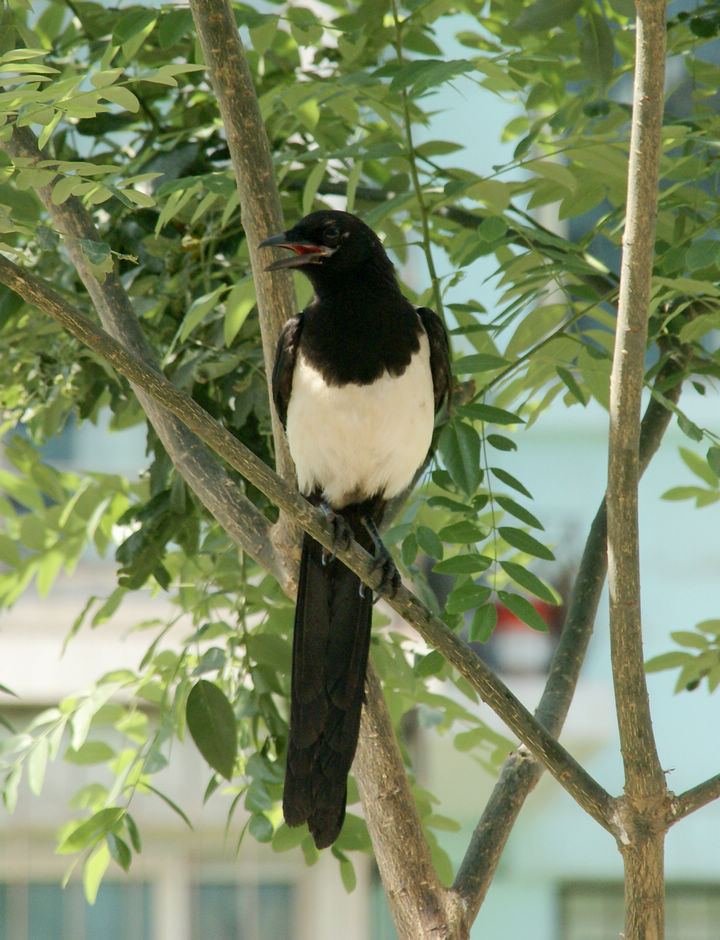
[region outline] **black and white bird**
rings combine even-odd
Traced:
[[[284,426],[302,495],[330,513],[339,535],[349,529],[360,544],[373,552],[391,581],[399,576],[377,534],[387,502],[408,488],[429,454],[436,412],[449,397],[451,380],[447,336],[440,318],[429,308],[416,308],[402,295],[392,266],[377,235],[360,219],[346,212],[324,210],[311,213],[286,232],[267,239],[260,245],[289,248],[294,254],[271,264],[267,270],[298,269],[309,278],[315,294],[303,311],[286,323],[279,341],[272,380],[274,403]],[[347,777],[356,751],[370,639],[372,594],[353,573],[306,534],[303,543],[294,630],[289,737],[283,803],[285,821],[292,827],[307,822],[318,848],[328,847],[338,837],[345,815]]]

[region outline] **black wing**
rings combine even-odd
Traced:
[[[286,425],[288,407],[291,391],[294,371],[303,322],[302,313],[287,321],[280,335],[275,356],[272,378],[272,394],[274,403],[282,424]]]
[[[421,307],[416,309],[428,338],[430,351],[430,362],[433,384],[435,408],[436,414],[444,403],[450,408],[452,388],[452,378],[448,338],[444,325],[438,315],[431,308]]]

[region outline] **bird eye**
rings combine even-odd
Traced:
[[[340,231],[338,227],[335,223],[329,223],[324,230],[324,238],[325,242],[328,246],[332,246],[336,245],[340,237]]]

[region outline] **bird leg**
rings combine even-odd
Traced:
[[[327,550],[323,549],[322,560],[323,565],[333,561],[336,556],[336,552],[338,548],[342,550],[349,548],[353,540],[353,532],[351,527],[345,518],[340,514],[333,511],[329,505],[323,500],[319,507],[325,516],[333,531],[333,551],[328,555]]]
[[[373,570],[381,573],[382,579],[377,589],[378,594],[393,597],[401,583],[400,574],[387,548],[383,543],[374,520],[369,515],[365,515],[362,521],[370,536],[376,550],[376,554],[373,565]]]

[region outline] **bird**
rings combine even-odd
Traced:
[[[436,414],[450,403],[451,377],[448,337],[441,319],[431,308],[414,306],[402,293],[392,265],[377,234],[357,216],[343,211],[320,210],[309,214],[287,231],[265,239],[259,246],[288,249],[293,253],[270,264],[265,270],[298,270],[309,279],[314,295],[304,309],[285,324],[278,342],[271,383],[274,405],[285,430],[301,494],[326,512],[336,535],[336,545],[348,543],[350,535],[374,556],[385,587],[392,593],[400,577],[378,533],[388,501],[406,491],[429,456]],[[345,818],[348,776],[357,746],[370,642],[373,594],[343,563],[306,533],[303,538],[294,624],[289,727],[282,811],[288,827],[306,823],[318,849],[330,846],[337,839]]]

